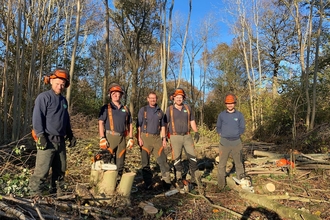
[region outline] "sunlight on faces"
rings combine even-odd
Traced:
[[[54,78],[56,79],[51,79],[50,81],[52,89],[55,93],[55,94],[59,94],[64,90],[66,82],[66,80],[59,78]]]
[[[178,105],[181,105],[182,104],[184,99],[182,95],[176,95],[174,98],[174,103]]]
[[[150,106],[155,106],[157,101],[157,96],[154,94],[149,94],[148,98],[147,99],[148,102]]]
[[[230,113],[231,110],[232,112],[235,106],[235,103],[227,103],[225,104],[227,109]]]
[[[111,98],[113,102],[118,102],[121,98],[122,97],[122,93],[116,91],[111,93]]]

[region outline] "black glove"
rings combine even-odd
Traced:
[[[70,147],[74,147],[76,144],[76,139],[73,135],[72,131],[69,131],[66,136],[66,140],[67,140],[71,143],[67,146]]]
[[[38,150],[45,150],[47,146],[47,141],[44,135],[43,134],[39,136],[37,142],[36,141],[36,146]]]
[[[69,147],[74,147],[76,145],[76,141],[77,141],[75,137],[72,135],[73,136],[69,136],[68,139],[70,143],[68,146]]]
[[[195,132],[194,139],[195,142],[198,143],[200,136],[199,132]]]

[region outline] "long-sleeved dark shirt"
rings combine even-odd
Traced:
[[[149,105],[146,106],[141,108],[138,113],[137,127],[140,127],[142,133],[156,134],[160,134],[161,128],[165,126],[164,114],[162,110],[161,110],[157,104],[154,108]],[[146,109],[146,120],[144,114]]]
[[[68,111],[68,104],[66,98],[60,94],[58,96],[52,89],[41,93],[36,97],[35,104],[33,111],[32,124],[33,122],[33,128],[37,136],[44,134],[50,137],[51,140],[53,136],[65,137],[64,136],[72,133],[70,119]]]
[[[245,121],[244,117],[242,113],[236,110],[232,113],[230,113],[226,110],[221,112],[218,116],[217,123],[217,133],[221,135],[221,137],[225,138],[232,141],[240,139],[240,136],[244,133],[245,129]]]

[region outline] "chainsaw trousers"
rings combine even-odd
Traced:
[[[107,134],[107,138],[109,145],[108,151],[109,150],[111,155],[110,159],[110,163],[114,158],[114,161],[117,167],[118,175],[121,177],[123,173],[125,157],[126,153],[126,147],[125,140],[124,136],[115,135],[109,134]]]
[[[238,179],[242,179],[241,178],[244,174],[243,158],[242,149],[243,147],[241,141],[238,145],[234,146],[224,146],[220,144],[219,149],[219,160],[217,177],[218,183],[218,187],[223,188],[226,184],[226,166],[230,153],[232,157],[235,165],[236,173]]]
[[[162,177],[162,180],[167,183],[171,183],[169,171],[170,169],[169,165],[168,165],[166,156],[164,152],[164,148],[162,145],[162,140],[159,135],[146,135],[148,134],[142,132],[141,137],[143,141],[143,146],[141,146],[141,154],[142,172],[144,181],[146,185],[150,185],[152,183],[152,179],[153,175],[151,170],[150,167],[150,158],[151,154],[153,154],[156,161],[160,168],[161,173]]]
[[[189,161],[189,169],[191,178],[191,182],[195,182],[195,171],[198,169],[197,164],[197,160],[195,151],[194,144],[192,137],[189,133],[185,135],[171,135],[170,138],[171,143],[172,147],[172,156],[174,161],[174,165],[176,172],[176,177],[178,180],[183,178],[182,176],[183,172],[182,159],[182,150],[184,150],[187,157]]]
[[[42,191],[47,190],[46,183],[45,183],[51,167],[51,184],[50,186],[52,190],[56,189],[56,181],[63,182],[66,169],[66,151],[64,139],[59,143],[48,142],[45,150],[37,150],[36,161],[34,172],[31,177],[29,181],[29,185],[30,195],[41,195]]]

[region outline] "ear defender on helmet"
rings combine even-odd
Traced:
[[[182,95],[184,100],[186,97],[186,95],[183,89],[182,88],[178,88],[176,89],[175,89],[174,93],[170,96],[170,100],[173,100],[175,96],[176,97],[178,95]]]
[[[49,84],[50,83],[50,79],[54,79],[58,78],[62,79],[66,81],[65,86],[65,88],[68,88],[70,85],[70,79],[68,71],[65,69],[60,68],[56,69],[50,76],[45,76],[44,78],[44,82],[45,84]]]

